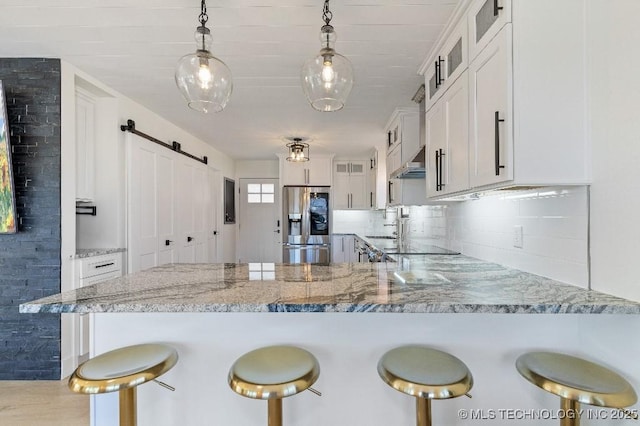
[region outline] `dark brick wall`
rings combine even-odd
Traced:
[[[0,380],[60,379],[60,316],[47,314],[20,314],[17,309],[20,303],[60,292],[61,232],[61,208],[60,193],[61,171],[61,101],[60,61],[56,59],[18,59],[0,58],[0,79],[3,83],[7,100],[18,217],[18,233],[9,235],[0,234]]]

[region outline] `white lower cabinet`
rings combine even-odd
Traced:
[[[358,261],[358,256],[356,248],[356,237],[351,234],[345,234],[341,235],[333,235],[332,238],[331,263],[352,263]]]
[[[120,278],[123,274],[122,253],[114,253],[84,258],[76,259],[75,268],[76,271],[75,288],[80,288],[107,281],[111,279]],[[90,318],[89,314],[73,314],[73,346],[74,357],[78,364],[85,361],[89,358],[90,344]]]

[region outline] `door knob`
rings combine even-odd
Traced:
[[[173,241],[171,240],[167,240],[169,239],[165,240],[165,246],[169,246]]]
[[[275,233],[280,233],[280,230],[276,230],[276,231],[273,232]]]

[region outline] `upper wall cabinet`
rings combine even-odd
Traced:
[[[472,119],[471,124],[472,133],[470,150],[471,178],[471,186],[475,187],[513,180],[514,174],[513,142],[512,67],[512,36],[511,25],[507,25],[475,59],[470,67]]]
[[[77,86],[75,97],[75,121],[76,127],[75,131],[76,145],[76,201],[89,202],[94,201],[95,185],[95,166],[96,122],[96,99],[90,92]]]
[[[458,24],[447,38],[443,45],[425,71],[426,102],[425,106],[427,111],[438,100],[449,87],[468,67],[468,47],[467,24],[463,21]]]
[[[469,43],[470,57],[472,61],[478,55],[506,24],[512,21],[512,0],[474,0],[471,5],[468,12]]]
[[[426,113],[426,135],[427,141],[426,160],[428,173],[427,180],[427,196],[431,197],[459,192],[469,189],[469,160],[468,115],[469,101],[468,75],[465,71],[449,88],[439,102]]]
[[[283,187],[284,185],[303,186],[330,186],[332,183],[332,156],[312,154],[307,162],[291,162],[286,160],[286,155],[279,153],[280,163],[280,183]]]
[[[451,162],[455,156],[450,152],[452,131],[464,129],[463,122],[468,123],[469,186],[459,186],[453,193],[461,194],[507,187],[588,184],[591,180],[590,166],[591,154],[588,142],[587,101],[585,91],[587,80],[584,65],[586,58],[586,37],[584,31],[587,3],[583,0],[535,0],[483,0],[472,2],[467,10],[458,9],[451,28],[467,21],[469,34],[469,58],[468,73],[464,73],[444,91],[426,113],[428,149],[427,169],[429,198],[438,198],[453,191],[452,179],[465,174],[456,172]],[[468,78],[468,112],[461,107],[460,100],[465,97],[461,79]],[[464,158],[460,151],[465,136],[458,131],[455,135],[456,157]],[[426,64],[439,54],[437,48]],[[425,73],[426,84],[430,77]]]
[[[370,200],[367,191],[367,160],[335,160],[333,164],[333,208],[337,210],[344,209],[365,209],[370,208]]]

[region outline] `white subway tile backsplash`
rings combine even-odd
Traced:
[[[587,187],[559,187],[495,194],[475,200],[451,204],[437,211],[446,212],[442,220],[433,220],[431,212],[424,215],[426,237],[438,236],[440,245],[446,244],[446,248],[460,251],[464,254],[578,285],[588,287],[588,238],[588,202]],[[517,224],[523,227],[523,248],[513,247],[514,228]],[[447,232],[442,235],[443,228]]]
[[[522,191],[500,192],[474,200],[452,203],[440,206],[411,206],[403,210],[409,213],[409,238],[419,238],[435,245],[461,252],[467,255],[584,287],[588,287],[588,187],[556,187]],[[337,233],[358,233],[364,235],[391,235],[395,228],[383,224],[394,224],[396,217],[395,208],[384,211],[334,211],[333,231]],[[514,228],[517,224],[523,227],[523,248],[514,247]]]

